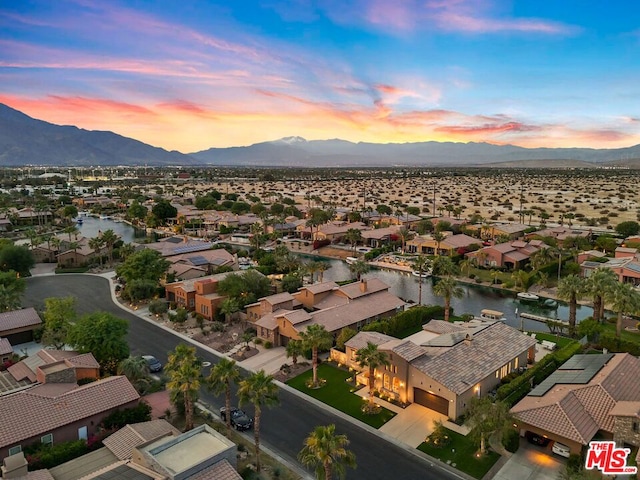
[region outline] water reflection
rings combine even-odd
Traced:
[[[126,223],[116,222],[110,219],[102,219],[95,217],[82,217],[82,224],[78,224],[77,227],[82,236],[89,238],[97,237],[100,233],[110,229],[112,230],[126,243],[134,242],[136,238],[144,237],[144,233],[140,229],[138,235],[136,235],[136,229]]]
[[[567,320],[569,315],[568,305],[563,302],[558,302],[558,306],[553,308],[546,308],[535,302],[523,302],[517,300],[514,293],[485,286],[467,285],[460,285],[465,293],[461,299],[453,298],[451,304],[456,314],[468,313],[478,315],[482,309],[491,309],[503,312],[508,324],[516,328],[523,328],[528,330],[549,331],[545,324],[535,321],[521,318],[515,312],[521,313],[525,312],[546,317]],[[418,303],[419,287],[419,279],[409,273],[387,270],[373,270],[364,276],[364,278],[377,277],[391,286],[390,292],[404,299]],[[318,256],[313,259],[326,261],[332,266],[324,274],[324,280],[342,281],[352,277],[348,267],[344,261],[322,259]],[[444,299],[433,294],[433,286],[436,280],[432,278],[423,279],[422,290],[422,303],[444,305]],[[578,305],[577,312],[577,322],[592,315],[592,308]]]

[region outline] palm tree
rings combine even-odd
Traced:
[[[301,340],[292,339],[287,343],[286,350],[286,358],[292,357],[292,361],[294,368],[297,364],[298,356],[304,355],[304,346]]]
[[[368,375],[369,397],[368,409],[369,413],[373,413],[376,408],[374,401],[375,381],[375,372],[376,368],[389,365],[390,363],[388,356],[385,352],[378,350],[378,346],[368,341],[366,346],[356,351],[356,361],[361,368],[368,368]]]
[[[264,227],[260,223],[256,222],[252,224],[250,229],[251,233],[251,242],[257,250],[259,250],[261,241],[261,237],[264,232]]]
[[[148,363],[142,356],[130,356],[119,363],[117,371],[119,375],[123,375],[127,377],[130,382],[139,390],[143,384],[147,384],[150,371]]]
[[[261,471],[260,452],[260,424],[262,407],[270,407],[278,404],[278,388],[273,381],[273,376],[266,374],[263,369],[250,375],[240,382],[238,390],[239,403],[242,405],[249,403],[253,404],[255,412],[254,425],[254,435],[256,455],[256,471],[259,475]]]
[[[331,347],[333,343],[333,337],[331,333],[327,331],[323,325],[317,324],[312,324],[307,327],[307,329],[299,334],[305,350],[311,349],[312,353],[312,367],[313,371],[312,388],[316,388],[319,386],[317,374],[318,358],[318,349],[327,349]]]
[[[93,249],[96,257],[100,260],[100,265],[102,265],[102,257],[100,253],[103,246],[103,241],[101,237],[93,237],[95,238],[90,238],[88,242],[89,247]]]
[[[72,240],[71,236],[73,235],[77,235],[78,231],[78,230],[74,225],[70,225],[70,226],[65,227],[63,231],[68,234],[69,238],[69,242],[73,241]]]
[[[170,353],[166,367],[166,371],[169,377],[167,387],[171,393],[171,397],[175,403],[181,396],[184,402],[185,414],[185,431],[191,430],[193,426],[194,404],[197,398],[201,383],[201,379],[200,362],[196,356],[196,348],[192,346],[188,346],[184,344],[179,344],[174,351]]]
[[[595,270],[586,280],[586,290],[593,300],[593,319],[600,322],[603,318],[604,308],[604,299],[611,290],[617,285],[618,281],[617,275],[610,268],[604,267]]]
[[[403,254],[405,253],[406,242],[412,239],[414,234],[409,229],[405,227],[401,227],[398,231],[397,234],[401,241],[401,245],[402,245],[401,249]]]
[[[122,245],[119,249],[119,256],[121,260],[124,260],[129,256],[135,252],[135,248],[133,244],[129,243]]]
[[[608,293],[606,298],[608,302],[610,302],[613,311],[617,312],[616,333],[616,338],[619,339],[621,335],[623,315],[627,314],[634,313],[640,310],[640,294],[635,290],[631,284],[627,283],[617,283],[615,287]]]
[[[220,307],[220,311],[225,317],[225,323],[231,323],[232,316],[237,312],[240,311],[240,305],[237,299],[231,297],[227,297],[221,302]]]
[[[500,277],[501,273],[499,270],[492,270],[490,273],[490,275],[492,279],[492,285],[494,285],[496,284],[499,277]]]
[[[113,252],[114,244],[118,241],[119,237],[112,229],[108,229],[101,234],[101,238],[108,250],[109,260],[109,265],[112,266],[113,264]]]
[[[438,280],[433,289],[434,294],[438,296],[444,297],[445,302],[444,309],[444,320],[449,322],[451,297],[460,298],[463,296],[464,292],[453,277],[448,276]]]
[[[314,275],[318,270],[321,262],[315,261],[309,261],[305,266],[306,271],[310,276],[310,283],[313,284],[314,282]]]
[[[216,395],[225,394],[226,422],[228,435],[231,429],[231,383],[237,383],[241,377],[240,371],[234,360],[223,357],[212,367],[206,381],[208,388]]]
[[[512,278],[517,289],[519,286],[523,290],[527,290],[526,286],[529,278],[529,275],[523,270],[518,270],[514,272],[513,271]]]
[[[423,280],[422,276],[424,272],[428,271],[431,262],[426,256],[422,255],[418,255],[418,257],[414,260],[413,265],[414,270],[419,273],[419,305],[423,304],[422,303],[422,286]]]
[[[464,272],[466,271],[466,277],[469,277],[471,268],[472,268],[473,264],[472,260],[467,259],[460,261],[459,266],[461,271]]]
[[[584,280],[576,275],[570,275],[560,280],[558,286],[557,293],[558,297],[569,302],[569,333],[572,337],[575,333],[577,302],[585,292],[585,284]]]
[[[362,233],[359,229],[353,228],[349,228],[345,234],[345,240],[347,240],[351,245],[354,253],[357,243],[362,240]]]
[[[432,237],[436,242],[437,246],[435,252],[434,252],[436,256],[440,255],[440,246],[441,242],[447,237],[440,231],[435,231],[432,233]]]
[[[501,401],[494,401],[488,397],[479,398],[474,396],[469,403],[469,407],[466,414],[467,422],[471,427],[471,436],[479,440],[481,454],[486,454],[486,439],[492,435],[497,435],[496,441],[501,442],[502,433],[511,428],[513,421],[508,405]]]
[[[335,424],[326,426],[317,426],[311,434],[305,439],[303,449],[299,452],[298,457],[299,460],[304,466],[315,468],[316,478],[320,480],[331,480],[335,471],[339,479],[345,478],[345,465],[355,469],[356,465],[354,453],[347,449],[349,442],[345,434],[335,435]]]
[[[366,262],[358,260],[348,266],[351,273],[355,274],[357,280],[360,280],[362,275],[370,271],[370,266]]]
[[[323,281],[323,276],[324,272],[330,268],[330,264],[326,262],[320,261],[318,263],[317,270],[319,274],[318,280],[321,284]]]

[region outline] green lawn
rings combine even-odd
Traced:
[[[470,274],[475,274],[475,278],[480,278],[484,282],[495,283],[494,278],[490,275],[496,270],[475,268],[471,268],[469,271]],[[512,280],[512,273],[499,271],[498,279],[505,283]],[[466,269],[463,274],[466,275]]]
[[[326,384],[322,388],[316,389],[309,389],[306,385],[307,380],[312,379],[312,371],[310,370],[288,381],[288,385],[341,411],[375,428],[379,428],[393,417],[396,413],[383,408],[379,414],[373,415],[366,415],[362,413],[361,408],[364,402],[362,398],[353,393],[354,388],[345,381],[354,375],[353,374],[326,364],[321,364],[318,368],[318,377],[326,380]]]
[[[497,453],[490,451],[485,455],[480,458],[476,457],[479,448],[466,437],[450,430],[446,429],[448,435],[451,440],[450,444],[442,448],[435,447],[429,443],[425,442],[418,446],[419,450],[446,463],[449,460],[451,465],[455,464],[455,468],[476,478],[481,479],[491,468],[500,457]]]
[[[539,332],[535,332],[536,336],[536,340],[539,342],[544,341],[544,340],[556,343],[557,348],[561,348],[571,343],[577,341],[570,338],[559,336],[549,333]]]

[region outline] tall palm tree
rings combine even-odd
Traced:
[[[415,271],[419,272],[419,305],[423,304],[422,303],[422,286],[423,280],[422,275],[427,272],[431,264],[431,262],[426,256],[422,255],[418,255],[418,257],[414,261],[412,265]]]
[[[201,385],[201,379],[200,362],[196,355],[196,348],[192,346],[188,346],[184,344],[179,344],[173,352],[169,354],[168,362],[165,369],[169,377],[167,384],[169,390],[174,401],[178,400],[182,396],[184,402],[185,414],[185,431],[191,430],[193,426],[194,404],[197,399],[199,390]]]
[[[451,297],[460,298],[463,296],[464,292],[453,277],[448,276],[438,280],[433,289],[434,294],[438,296],[444,297],[445,302],[444,309],[444,320],[449,322]]]
[[[335,435],[335,424],[326,426],[317,426],[311,434],[305,439],[303,449],[299,452],[298,457],[299,460],[304,466],[315,468],[316,478],[320,480],[332,480],[334,472],[341,479],[345,478],[346,472],[346,466],[356,469],[355,454],[347,449],[349,442],[345,434]]]
[[[398,231],[397,234],[401,241],[401,246],[402,244],[401,250],[404,255],[405,252],[406,242],[412,239],[414,235],[412,231],[405,227],[401,227]]]
[[[223,300],[220,305],[220,311],[225,317],[225,323],[231,323],[232,316],[241,309],[238,300],[232,297],[228,297]]]
[[[114,244],[118,241],[119,237],[112,229],[108,229],[101,234],[101,238],[108,250],[109,260],[109,265],[112,266],[113,264],[113,252]]]
[[[317,324],[312,324],[307,327],[307,329],[299,334],[305,350],[311,349],[312,353],[312,365],[313,375],[312,384],[313,388],[317,388],[319,386],[317,374],[318,358],[318,349],[329,349],[333,344],[333,337],[331,333],[327,331],[323,325]]]
[[[212,367],[206,381],[208,387],[215,395],[225,394],[226,420],[228,435],[231,429],[231,383],[238,383],[241,377],[240,371],[234,360],[223,357]]]
[[[351,273],[355,274],[357,280],[361,279],[362,275],[370,271],[370,267],[368,263],[363,261],[359,260],[349,265],[349,269]]]
[[[274,406],[278,404],[278,387],[273,381],[273,376],[266,374],[263,369],[250,375],[240,382],[238,390],[239,403],[242,405],[249,403],[253,404],[255,413],[254,424],[254,435],[256,454],[256,470],[258,474],[261,472],[260,451],[260,428],[262,408]]]
[[[375,412],[374,392],[375,390],[375,371],[378,367],[390,365],[389,358],[385,352],[379,350],[377,345],[368,341],[366,347],[361,348],[356,351],[356,361],[361,368],[368,368],[368,379],[369,393],[368,412]]]
[[[72,235],[76,236],[79,231],[74,225],[71,225],[64,228],[64,233],[68,234],[69,238],[69,242],[73,241],[72,240]]]
[[[317,269],[319,276],[318,275],[318,280],[320,283],[323,282],[323,276],[324,272],[328,270],[330,268],[330,264],[328,262],[320,261],[318,263]]]
[[[436,248],[435,255],[440,255],[440,247],[441,243],[446,237],[444,233],[440,231],[434,231],[432,234],[433,239],[435,240],[437,245]]]
[[[586,287],[588,295],[590,295],[593,301],[593,316],[594,320],[599,321],[603,320],[604,304],[604,299],[607,295],[618,283],[618,277],[610,268],[604,267],[595,270],[586,280]]]
[[[95,254],[96,258],[100,260],[100,265],[102,265],[102,261],[101,250],[103,246],[103,241],[101,237],[93,237],[95,238],[90,238],[88,242],[89,247],[93,249]]]
[[[287,343],[286,350],[286,358],[291,357],[294,368],[297,364],[298,356],[304,355],[304,346],[301,340],[292,339]]]
[[[586,290],[585,281],[576,275],[570,275],[560,280],[558,286],[557,293],[558,297],[569,302],[569,333],[572,337],[575,333],[577,302],[583,296]]]
[[[457,274],[458,269],[451,259],[450,257],[443,256],[439,256],[433,259],[432,266],[432,271],[434,275],[439,276],[451,276]]]
[[[616,332],[616,338],[620,339],[622,328],[622,321],[625,314],[635,313],[640,311],[640,294],[635,290],[631,284],[627,283],[617,283],[615,287],[607,294],[606,300],[611,303],[611,308],[617,313]]]
[[[345,240],[346,240],[351,244],[353,252],[355,252],[355,249],[358,242],[362,240],[362,233],[359,229],[355,228],[349,228],[345,234]]]
[[[527,290],[527,284],[529,277],[529,275],[523,270],[518,270],[512,273],[512,278],[517,289],[519,286],[523,290]]]
[[[252,224],[250,229],[251,233],[251,242],[256,249],[259,250],[261,242],[261,237],[264,232],[264,228],[262,224],[256,222]]]
[[[317,271],[321,262],[315,261],[310,261],[305,265],[305,269],[306,271],[310,276],[310,283],[313,284],[314,282],[314,276]]]

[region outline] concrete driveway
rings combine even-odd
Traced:
[[[531,444],[521,437],[520,443],[520,447],[517,452],[513,454],[501,469],[493,478],[496,480],[556,480],[560,471],[564,469],[565,465],[565,461],[551,452],[551,444],[546,447],[540,447]]]
[[[414,448],[421,444],[433,431],[434,427],[434,421],[439,420],[444,423],[447,419],[447,417],[435,411],[414,403],[404,409],[400,409],[396,416],[382,426],[379,430],[393,437]]]

